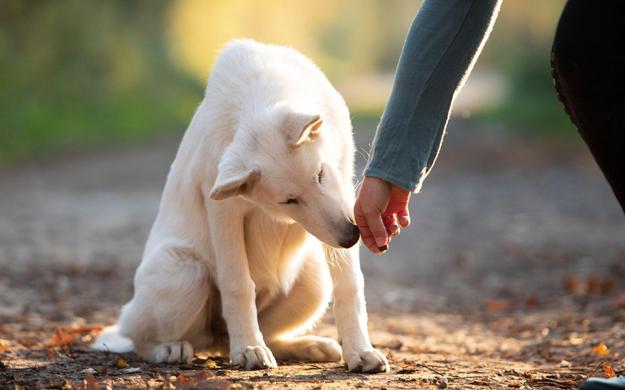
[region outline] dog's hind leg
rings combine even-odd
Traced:
[[[323,258],[312,253],[306,260],[298,277],[288,294],[279,295],[268,307],[259,314],[259,325],[271,351],[278,360],[287,360],[317,362],[340,361],[341,357],[341,348],[336,341],[330,338],[307,335],[299,335],[311,328],[326,310],[331,295],[332,283],[327,264]]]
[[[337,362],[341,360],[341,347],[336,341],[330,338],[311,335],[304,335],[302,336],[296,336],[285,338],[279,338],[272,341],[268,344],[276,359],[283,361],[318,362]]]
[[[210,287],[207,267],[189,250],[177,248],[168,248],[157,253],[157,257],[143,263],[137,272],[135,280],[135,297],[123,308],[119,322],[120,332],[133,340],[136,352],[146,360],[156,363],[191,363],[193,356],[193,349],[205,345],[210,342],[206,327]]]

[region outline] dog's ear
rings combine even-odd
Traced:
[[[292,113],[287,116],[284,125],[287,131],[288,143],[293,148],[299,147],[303,144],[312,140],[318,135],[323,121],[320,115],[315,115],[300,113]]]
[[[246,192],[250,190],[256,182],[260,179],[261,175],[260,169],[256,168],[246,169],[242,167],[224,166],[220,163],[219,172],[209,196],[212,200],[223,200]]]

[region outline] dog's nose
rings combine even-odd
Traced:
[[[349,223],[345,233],[344,234],[344,238],[338,244],[343,248],[349,248],[355,245],[359,240],[360,236],[358,226],[352,223]]]

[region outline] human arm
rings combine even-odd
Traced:
[[[391,190],[405,192],[418,191],[434,163],[442,142],[453,100],[470,72],[489,34],[501,4],[501,0],[426,0],[411,26],[399,61],[392,92],[377,130],[371,157],[364,173],[365,179],[359,193],[355,208],[355,214],[360,213],[367,223],[363,225],[357,221],[363,237],[374,236],[375,245],[365,244],[375,253],[381,252],[377,248],[388,244],[388,231],[396,229],[388,222],[383,230],[382,214],[387,210],[375,210],[379,205],[389,203]],[[380,186],[369,177],[377,178],[387,183],[389,191],[378,191],[372,196],[367,196],[367,192]],[[408,215],[406,210],[401,213]]]

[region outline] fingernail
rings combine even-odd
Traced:
[[[388,245],[382,245],[384,246],[379,246],[377,247],[380,252],[384,252],[388,250]]]

